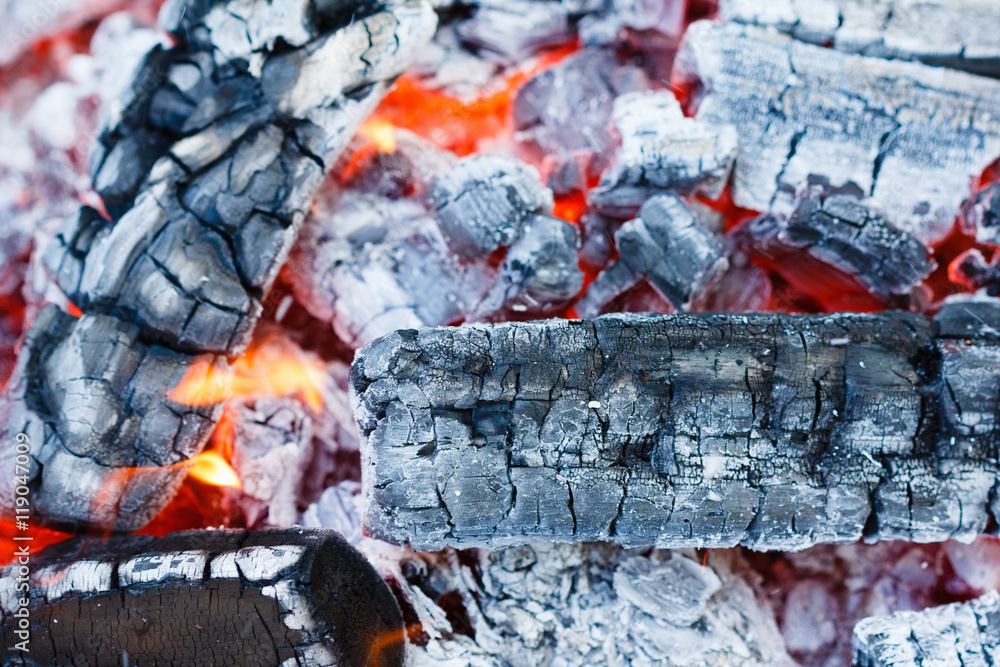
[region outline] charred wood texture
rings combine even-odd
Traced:
[[[175,34],[176,47],[152,49],[101,137],[93,161],[94,184],[112,218],[86,207],[66,221],[44,256],[45,265],[69,299],[86,314],[78,320],[47,310],[31,333],[10,386],[5,427],[30,433],[35,502],[44,519],[61,524],[94,524],[120,530],[136,530],[171,499],[170,489],[183,478],[183,461],[202,450],[218,412],[190,409],[172,402],[167,395],[199,353],[234,355],[245,349],[261,311],[261,303],[288,253],[323,175],[394,80],[433,34],[436,18],[428,3],[410,0],[377,8],[366,4],[345,15],[339,3],[193,2],[170,0],[160,14],[165,27]],[[116,477],[128,476],[129,485],[105,485]],[[0,496],[10,493],[5,481]]]
[[[1000,36],[989,27],[1000,21],[1000,8],[988,0],[721,0],[718,13],[723,20],[773,27],[802,40],[868,56],[920,61],[932,65],[941,65],[992,76],[1000,76]]]
[[[298,529],[293,531],[194,531],[157,538],[134,536],[95,541],[84,537],[62,543],[32,558],[29,584],[30,649],[21,661],[11,648],[4,665],[239,665],[322,667],[389,667],[403,664],[402,617],[394,596],[365,558],[334,532]],[[0,571],[4,648],[18,643],[19,597],[29,595],[17,588],[18,564]]]
[[[935,267],[926,246],[911,235],[900,230],[881,215],[853,197],[846,195],[824,195],[819,188],[814,188],[804,196],[790,217],[772,214],[747,222],[736,234],[751,251],[774,261],[803,261],[802,252],[810,259],[829,265],[853,277],[868,291],[887,304],[904,306]]]
[[[799,192],[809,185],[823,185],[868,198],[880,209],[893,215],[892,223],[926,243],[939,240],[950,232],[972,179],[1000,156],[1000,120],[980,110],[1000,105],[1000,81],[916,63],[863,57],[807,44],[775,32],[751,26],[697,22],[688,30],[674,67],[676,80],[698,84],[691,99],[697,106],[697,120],[736,126],[740,141],[734,174],[734,198],[739,207],[790,214]]]
[[[864,619],[854,629],[855,663],[860,667],[928,667],[932,665],[960,665],[964,667],[990,667],[1000,662],[1000,595],[994,592],[976,600],[962,604],[954,604],[933,608],[920,612],[901,612],[885,617]]]
[[[741,544],[757,549],[801,549],[817,543],[893,539],[927,542],[976,536],[996,511],[1000,308],[986,301],[949,304],[935,322],[903,313],[819,316],[757,315],[608,316],[591,321],[556,321],[397,332],[362,349],[352,370],[353,401],[361,432],[367,528],[376,536],[427,550],[446,545],[492,547],[544,539],[559,541],[613,540],[626,545],[722,547]]]

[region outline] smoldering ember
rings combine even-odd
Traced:
[[[0,496],[2,665],[532,666],[623,665],[984,666],[1000,663],[1000,5],[988,0],[316,0],[10,0],[0,5]]]

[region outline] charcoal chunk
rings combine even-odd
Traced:
[[[1000,595],[992,592],[976,600],[937,607],[918,612],[899,612],[890,616],[868,618],[858,623],[854,630],[855,663],[861,667],[913,667],[930,664],[949,664],[984,667],[995,664],[1000,655]]]
[[[363,488],[366,526],[373,535],[420,549],[524,544],[539,539],[562,541],[613,540],[625,545],[724,547],[740,544],[757,549],[797,550],[819,543],[901,539],[925,542],[972,538],[987,527],[997,484],[996,385],[991,333],[960,340],[935,336],[931,321],[917,315],[893,312],[868,315],[797,316],[784,314],[643,316],[623,314],[591,320],[512,323],[396,332],[359,351],[351,373],[352,402],[362,437]],[[961,328],[959,313],[948,313],[939,330]]]
[[[435,177],[428,186],[425,203],[438,219],[452,251],[468,261],[484,257],[501,247],[509,245],[518,237],[525,221],[533,215],[551,213],[553,198],[551,191],[541,185],[539,176],[536,170],[512,158],[488,155],[469,157],[459,161],[453,168]]]
[[[576,305],[577,312],[583,317],[596,317],[609,302],[644,279],[678,310],[685,310],[722,276],[729,266],[721,238],[702,227],[682,200],[673,195],[659,195],[647,201],[640,210],[639,217],[621,226],[614,237],[620,257],[611,267],[601,273]]]
[[[473,313],[474,318],[509,310],[518,313],[544,314],[560,309],[578,295],[583,285],[583,274],[579,267],[578,254],[579,237],[576,227],[568,222],[547,216],[536,216],[525,223],[520,236],[510,248],[489,291]]]
[[[963,207],[962,223],[965,230],[976,237],[977,243],[1000,247],[1000,184],[987,187],[976,195],[974,199]]]
[[[483,2],[475,11],[472,17],[456,25],[455,31],[462,40],[482,49],[483,53],[506,63],[516,63],[544,48],[561,45],[571,40],[570,10],[566,3],[553,0],[507,0],[503,2]]]
[[[694,84],[692,95],[700,122],[735,125],[740,140],[733,181],[734,202],[751,210],[791,214],[800,192],[810,185],[823,185],[869,197],[876,208],[890,212],[896,225],[925,244],[939,241],[951,232],[970,181],[1000,156],[1000,121],[982,110],[1000,103],[1000,82],[956,71],[949,71],[917,63],[862,57],[807,44],[759,27],[696,21],[688,30],[674,66],[675,81]]]
[[[805,194],[791,216],[768,215],[749,221],[734,232],[752,251],[775,261],[789,253],[802,252],[853,277],[872,294],[884,302],[891,303],[895,297],[912,294],[935,267],[926,246],[908,233],[902,231],[877,211],[848,195],[825,195],[819,188],[813,188]]]
[[[737,150],[737,134],[732,126],[685,118],[674,95],[668,91],[625,94],[615,100],[613,121],[622,142],[610,167],[601,177],[599,185],[589,195],[589,202],[600,212],[618,217],[629,217],[652,195],[666,190],[683,194],[703,193],[713,198],[720,195],[728,180]]]

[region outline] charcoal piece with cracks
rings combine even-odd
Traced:
[[[972,328],[976,318],[996,321],[1000,308],[994,302],[992,318],[968,308],[944,312],[940,331],[961,331],[966,339],[934,338],[931,320],[903,312],[810,316],[781,314],[615,315],[594,320],[511,323],[396,332],[359,351],[351,371],[352,402],[361,432],[365,523],[372,536],[421,548],[519,545],[538,540],[571,541],[612,540],[625,545],[655,545],[668,548],[745,546],[760,550],[799,550],[819,543],[888,540],[927,542],[973,538],[985,529],[995,508],[998,456],[995,431],[962,433],[977,421],[996,423],[996,378],[988,369],[967,378],[967,370],[995,356],[996,336],[989,327]],[[967,422],[954,420],[959,409],[971,412]]]
[[[963,228],[967,233],[975,236],[978,243],[993,246],[1000,246],[1000,184],[995,184],[984,189],[963,207],[961,220]]]
[[[558,194],[586,190],[590,173],[597,174],[604,169],[613,144],[609,123],[615,98],[627,92],[648,89],[649,83],[643,71],[636,66],[621,63],[615,54],[605,50],[587,49],[538,74],[518,89],[512,107],[513,120],[518,140],[538,150],[548,163],[548,185]]]
[[[1000,21],[1000,8],[988,0],[959,0],[920,2],[907,0],[733,0],[720,0],[719,16],[722,20],[776,28],[799,39],[843,51],[875,57],[919,61],[930,65],[943,66],[996,77],[1000,75],[1000,37],[989,27]]]
[[[455,24],[454,30],[462,41],[476,48],[480,56],[506,64],[518,63],[543,49],[562,45],[572,41],[574,34],[571,17],[573,13],[571,4],[554,0],[505,0],[501,2],[491,1],[478,3],[471,17]]]
[[[582,289],[584,277],[578,259],[579,234],[575,226],[563,220],[540,214],[526,221],[519,237],[510,247],[488,292],[470,316],[470,321],[510,312],[524,314],[547,314],[566,306]]]
[[[1000,661],[1000,594],[993,591],[976,600],[939,606],[920,611],[899,612],[887,616],[866,618],[854,627],[854,664],[860,667],[916,667],[933,664],[946,665],[963,665],[967,667],[987,667]]]
[[[464,318],[482,298],[490,284],[491,274],[482,263],[461,264],[450,251],[437,223],[420,202],[409,198],[393,200],[386,197],[347,190],[329,209],[321,205],[307,223],[285,270],[297,298],[314,317],[331,324],[340,338],[350,345],[359,347],[396,329],[446,325]]]
[[[139,323],[149,337],[182,350],[237,353],[245,347],[261,310],[260,300],[270,288],[308,211],[309,199],[328,168],[394,80],[432,36],[436,19],[428,4],[410,0],[324,35],[308,23],[306,2],[277,9],[237,2],[196,8],[184,20],[184,41],[146,62],[137,75],[132,98],[123,101],[123,112],[102,136],[95,174],[95,185],[138,178],[142,184],[133,198],[123,197],[113,224],[88,215],[67,224],[46,260],[70,300],[84,310],[109,313]],[[133,148],[156,162],[139,169],[127,150],[143,132],[156,132],[169,140],[160,153],[141,146]]]
[[[653,197],[642,206],[638,218],[622,225],[615,234],[619,258],[612,266],[601,272],[576,305],[577,314],[585,318],[597,317],[609,303],[644,279],[677,310],[685,310],[721,277],[728,267],[724,244],[720,237],[700,225],[691,211],[679,197],[665,194]]]
[[[630,217],[651,196],[659,192],[670,191],[687,195],[698,192],[714,198],[720,195],[728,180],[737,152],[737,133],[731,125],[706,122],[685,117],[677,100],[669,90],[621,95],[614,103],[613,122],[621,141],[610,167],[602,174],[598,186],[589,193],[588,201],[599,212],[621,218]]]
[[[819,188],[812,188],[804,194],[793,213],[788,217],[778,214],[767,215],[748,221],[732,232],[747,252],[779,262],[786,258],[793,262],[803,261],[796,254],[804,253],[813,259],[850,275],[875,297],[887,304],[906,306],[935,266],[925,245],[909,234],[901,230],[879,212],[852,196],[835,194],[827,195]]]
[[[88,313],[77,319],[49,304],[39,315],[25,342],[5,398],[4,413],[5,435],[13,443],[20,432],[28,438],[30,463],[27,483],[32,490],[32,508],[40,519],[60,525],[130,531],[139,529],[164,506],[188,473],[183,462],[202,451],[220,415],[221,406],[189,407],[169,399],[170,393],[188,373],[197,359],[170,349],[142,344],[138,327],[109,316]],[[0,489],[0,495],[13,505],[13,487],[7,482]],[[3,449],[3,458],[13,466],[14,445]],[[226,368],[224,358],[210,362],[219,370]]]
[[[872,205],[891,213],[895,224],[924,243],[934,243],[949,235],[973,177],[977,177],[1000,156],[1000,117],[982,113],[982,109],[1000,106],[1000,81],[916,63],[857,56],[808,44],[770,30],[744,25],[698,21],[689,27],[673,68],[677,85],[694,85],[690,97],[700,121],[735,125],[740,141],[733,179],[733,198],[738,206],[758,211],[791,214],[799,193],[809,185],[821,185],[871,198]]]
[[[437,218],[453,252],[465,260],[476,260],[487,256],[501,247],[510,245],[519,235],[526,219],[538,214],[551,214],[554,201],[552,192],[541,184],[538,172],[533,168],[513,158],[493,155],[478,155],[462,159],[454,167],[436,176],[428,186],[425,198],[427,206]]]
[[[29,665],[79,664],[82,655],[100,665],[134,664],[233,665],[300,665],[304,667],[360,666],[391,667],[403,665],[403,618],[392,593],[365,558],[333,531],[296,529],[290,530],[239,531],[235,530],[189,531],[161,537],[125,536],[101,540],[79,537],[31,554],[30,592],[14,596],[17,564],[0,570],[0,615],[5,648],[19,643],[17,609],[27,609],[31,619]],[[20,608],[18,597],[26,598],[28,605]]]

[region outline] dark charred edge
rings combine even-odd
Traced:
[[[32,572],[89,560],[113,565],[110,591],[75,591],[47,601],[40,589],[44,582],[33,581],[30,611],[32,644],[27,665],[120,665],[127,653],[128,664],[169,665],[277,665],[289,660],[304,667],[350,666],[355,667],[398,667],[403,661],[402,616],[393,594],[364,557],[331,530],[270,530],[266,531],[191,531],[158,538],[130,536],[102,540],[75,538],[46,549],[32,559]],[[117,576],[120,565],[132,558],[197,550],[207,554],[205,571],[199,579],[170,579],[122,586]],[[243,575],[210,577],[211,563],[220,555],[254,547],[301,547],[305,552],[297,562],[265,580],[251,580]],[[305,600],[316,626],[296,629],[290,619],[296,612],[285,607],[267,588],[288,586]],[[3,622],[4,647],[14,647],[16,619],[8,615]],[[19,664],[17,653],[8,653],[3,664]],[[10,567],[0,571],[0,578],[14,576]]]

